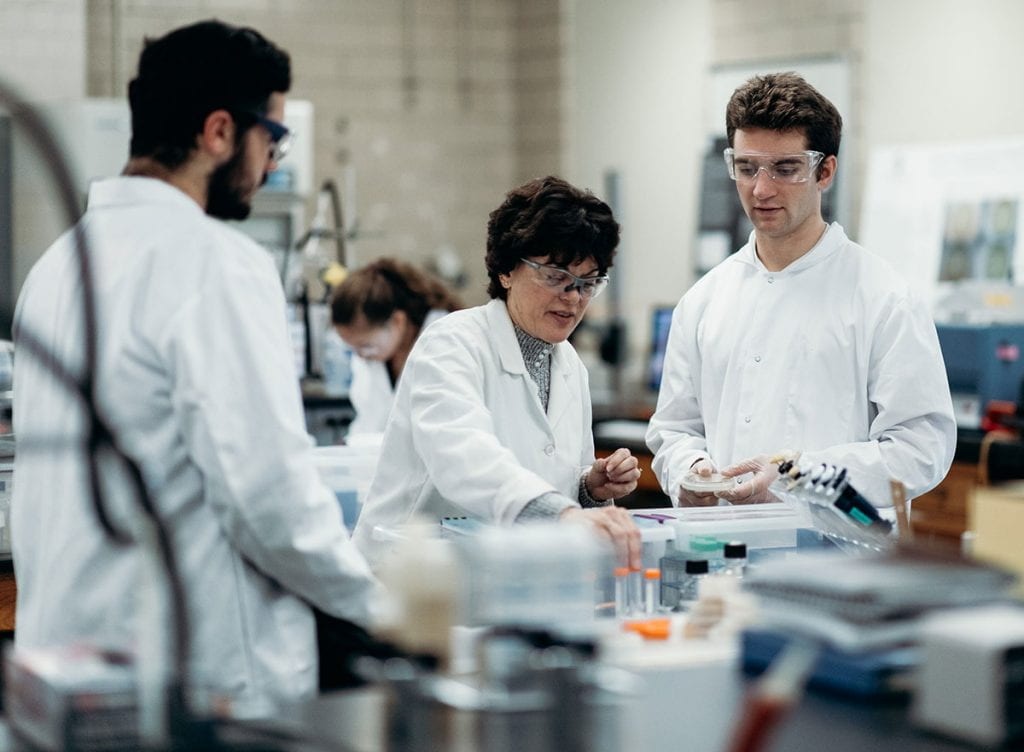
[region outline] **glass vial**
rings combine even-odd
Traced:
[[[685,577],[680,589],[680,608],[688,608],[691,603],[697,599],[699,592],[699,584],[702,579],[707,576],[709,569],[709,565],[708,561],[704,559],[698,560],[687,560],[685,566]]]
[[[747,564],[747,547],[745,543],[733,541],[724,545],[724,563],[723,574],[740,578],[744,576]]]

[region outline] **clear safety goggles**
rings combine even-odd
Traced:
[[[741,183],[754,183],[762,169],[773,180],[784,183],[800,183],[808,181],[825,156],[822,152],[809,150],[790,154],[772,154],[757,152],[744,152],[738,153],[732,147],[724,149],[723,156],[731,179]]]
[[[562,268],[551,265],[539,263],[526,258],[519,259],[532,270],[535,282],[542,287],[551,290],[560,290],[566,294],[575,288],[583,298],[588,299],[596,298],[607,286],[610,278],[606,275],[591,277],[579,277]]]
[[[389,351],[392,340],[393,326],[390,320],[382,326],[378,328],[360,344],[350,344],[351,350],[364,359],[372,359],[380,357]]]

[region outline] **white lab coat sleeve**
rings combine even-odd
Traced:
[[[685,298],[675,309],[668,339],[661,383],[656,410],[650,421],[646,436],[647,444],[654,456],[652,467],[663,489],[676,503],[680,481],[698,459],[708,458],[705,428],[699,397],[698,383],[700,366],[696,327],[690,325],[689,330],[684,324],[684,318],[693,314],[684,314]]]
[[[591,395],[589,387],[589,375],[584,365],[579,361],[579,393],[582,397],[582,422],[580,428],[581,435],[583,439],[581,443],[581,464],[579,474],[581,475],[589,471],[596,458],[595,446],[593,432],[593,414]]]
[[[313,461],[312,442],[305,430],[297,379],[291,360],[283,295],[272,268],[257,257],[249,266],[213,264],[204,287],[186,299],[166,327],[159,346],[171,374],[172,403],[192,460],[204,475],[204,500],[212,505],[226,536],[244,559],[288,590],[333,615],[368,625],[378,586],[362,556],[348,538],[334,494],[320,481]]]
[[[523,467],[513,451],[502,443],[485,395],[484,383],[486,367],[478,358],[490,356],[488,352],[476,351],[451,331],[439,332],[428,338],[422,337],[403,374],[411,390],[411,425],[413,445],[439,494],[471,515],[496,523],[511,524],[530,500],[558,489],[535,473]],[[525,419],[522,424],[523,430],[532,430]],[[503,374],[491,369],[498,379]]]
[[[934,324],[925,307],[904,296],[883,309],[873,329],[868,380],[868,399],[874,413],[867,441],[844,444],[804,453],[804,458],[812,462],[829,462],[847,468],[852,483],[867,499],[880,506],[892,505],[890,478],[905,483],[908,498],[916,497],[935,487],[945,476],[951,466],[956,444],[956,426],[947,378]]]

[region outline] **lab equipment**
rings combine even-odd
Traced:
[[[751,571],[744,581],[744,588],[760,598],[763,619],[766,626],[814,636],[849,650],[872,649],[912,642],[919,633],[921,616],[938,608],[986,603],[1004,598],[1016,578],[1006,571],[939,552],[900,548],[880,553],[863,551],[853,555],[836,551],[810,553],[794,559],[768,562]]]
[[[1016,402],[1024,375],[1024,324],[940,324],[936,328],[946,368],[957,423],[960,428],[979,428],[987,406],[993,400]]]
[[[1024,738],[1024,609],[1016,605],[1000,604],[982,608],[937,612],[924,622],[921,640],[921,662],[912,714],[916,723],[927,728],[987,745],[996,745]]]
[[[661,602],[660,593],[660,583],[661,571],[657,568],[648,568],[644,570],[644,612],[648,615],[652,615],[656,613]]]
[[[595,585],[603,574],[612,572],[611,551],[585,527],[552,522],[508,527],[485,526],[475,535],[461,536],[454,540],[466,582],[464,623],[470,626],[501,626],[549,630],[555,634],[579,638],[591,636],[596,628],[595,610],[599,594]],[[642,604],[639,587],[635,599],[631,596],[631,604]]]
[[[853,487],[848,470],[828,463],[815,464],[797,456],[793,458],[780,460],[778,477],[771,485],[771,494],[792,504],[804,506],[815,521],[815,526],[838,545],[850,549],[865,548],[876,551],[883,551],[893,546],[892,523],[882,517],[877,509]]]

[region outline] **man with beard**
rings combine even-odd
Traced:
[[[190,627],[189,683],[228,692],[239,714],[263,714],[277,703],[307,697],[317,689],[318,659],[313,608],[356,624],[367,624],[378,585],[346,534],[336,499],[317,476],[292,362],[282,290],[273,263],[262,248],[218,219],[246,217],[252,197],[283,154],[289,131],[281,122],[290,78],[289,57],[255,31],[211,21],[183,27],[145,45],[129,91],[133,129],[130,158],[122,176],[93,184],[81,227],[90,242],[97,316],[94,332],[82,322],[83,286],[71,231],[58,240],[31,271],[19,299],[15,322],[16,337],[35,336],[77,375],[86,364],[85,342],[96,341],[93,398],[120,446],[135,462],[180,563]],[[140,604],[159,580],[147,579],[143,546],[117,546],[102,532],[91,504],[89,467],[83,454],[88,419],[81,405],[27,349],[16,361],[15,429],[20,441],[12,512],[13,550],[18,580],[17,647],[21,649],[81,642],[132,651],[144,630]],[[123,472],[102,456],[99,480],[114,527],[137,532],[141,515]],[[56,440],[68,448],[41,451],[38,443]]]

